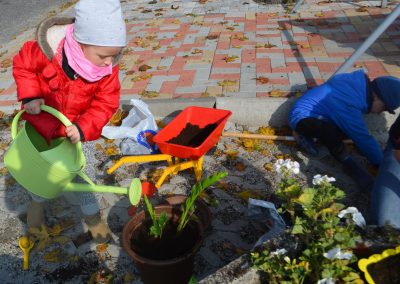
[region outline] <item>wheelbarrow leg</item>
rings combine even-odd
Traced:
[[[201,156],[195,163],[194,170],[195,176],[197,181],[200,181],[202,176],[202,168],[204,156]]]
[[[157,182],[155,186],[156,186],[156,188],[162,187],[161,186],[168,175],[171,175],[176,174],[180,171],[182,171],[191,168],[195,168],[196,166],[197,161],[188,161],[180,163],[168,167],[165,169],[164,170],[162,175]]]
[[[163,154],[157,154],[155,155],[149,155],[129,156],[123,157],[116,162],[112,167],[107,170],[107,173],[110,174],[116,170],[118,168],[124,164],[129,163],[141,163],[145,162],[162,161],[166,160],[169,166],[173,164],[171,155]]]

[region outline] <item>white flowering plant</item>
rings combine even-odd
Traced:
[[[345,197],[344,192],[332,184],[336,179],[323,175],[315,175],[312,181],[312,187],[302,185],[298,177],[299,171],[299,164],[295,161],[279,159],[275,164],[274,168],[281,178],[278,184],[276,194],[282,201],[278,210],[282,214],[289,216],[291,226],[287,233],[295,236],[299,243],[300,251],[294,256],[288,254],[283,247],[271,252],[268,247],[252,253],[252,260],[255,267],[266,272],[270,283],[363,283],[354,265],[357,260],[352,251],[360,237],[356,226],[365,226],[365,221],[359,211],[353,207],[347,208],[337,201]]]

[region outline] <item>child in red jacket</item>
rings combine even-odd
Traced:
[[[50,18],[39,25],[37,32],[37,40],[26,42],[13,61],[13,73],[17,86],[18,101],[21,101],[26,112],[23,117],[40,133],[49,141],[54,138],[65,136],[69,138],[72,143],[91,141],[100,138],[102,129],[119,107],[120,86],[117,61],[122,48],[126,45],[126,30],[119,0],[82,0],[75,5],[75,18]],[[81,208],[85,216],[85,220],[95,240],[101,242],[107,240],[110,236],[110,232],[105,222],[101,220],[96,199],[89,193],[80,193]],[[43,199],[33,196],[33,200],[28,209],[27,218],[28,227],[37,227],[44,223]],[[42,104],[48,105],[60,111],[74,124],[66,128],[55,118],[39,109]],[[83,143],[84,148],[93,147],[94,143]]]

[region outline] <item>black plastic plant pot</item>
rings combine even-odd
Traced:
[[[167,213],[168,221],[161,238],[155,239],[149,235],[149,228],[151,225],[151,218],[143,211],[134,216],[124,227],[122,234],[122,246],[133,260],[140,273],[142,280],[145,284],[172,283],[181,284],[187,284],[193,274],[194,258],[201,245],[203,238],[203,227],[201,223],[191,220],[182,232],[178,234],[176,233],[177,221],[181,213],[181,209],[168,205],[161,205],[154,208],[157,215],[164,211]]]

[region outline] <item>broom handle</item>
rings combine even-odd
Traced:
[[[276,140],[291,141],[295,141],[295,138],[292,136],[284,136],[274,135],[254,134],[241,133],[231,132],[223,132],[222,135],[224,137],[232,137],[243,138],[252,139],[271,140]],[[343,140],[343,142],[349,144],[353,143],[352,140],[346,139],[347,140]]]

